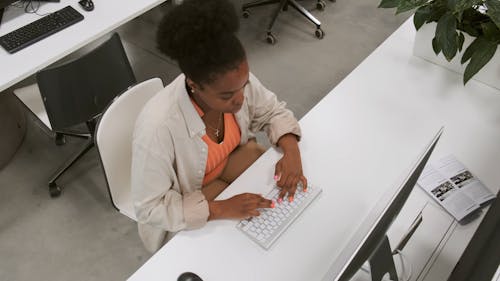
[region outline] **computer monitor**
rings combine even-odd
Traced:
[[[418,179],[438,141],[443,131],[442,127],[437,133],[413,166],[404,181],[395,189],[389,190],[371,211],[337,259],[330,268],[322,281],[345,281],[350,280],[367,260],[370,264],[371,274],[372,280],[380,281],[385,274],[389,273],[391,280],[397,280],[397,276],[389,243],[387,238],[386,233],[392,223],[399,213],[417,182]]]
[[[0,0],[0,26],[2,22],[2,20],[4,9],[11,5],[11,4],[20,1],[18,0]],[[38,0],[35,2],[60,2],[60,0]]]
[[[18,0],[0,0],[0,9],[2,10],[10,5],[15,2],[20,1]]]
[[[4,9],[13,3],[19,1],[17,0],[0,0],[0,25],[1,25]]]

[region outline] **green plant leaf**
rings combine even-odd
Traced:
[[[473,37],[477,37],[481,35],[481,33],[473,26],[471,22],[468,22],[463,24],[461,29],[471,36]]]
[[[441,48],[438,43],[436,38],[434,37],[432,41],[432,47],[436,55],[437,55],[441,52]]]
[[[459,32],[458,41],[458,50],[461,51],[462,51],[463,46],[465,39],[464,34],[461,32]]]
[[[429,1],[427,0],[403,0],[399,2],[396,13],[397,14],[412,10],[421,6],[427,3]]]
[[[481,47],[480,44],[480,39],[479,41],[477,37],[467,48],[462,56],[461,61],[462,65],[463,64],[468,61],[477,50],[477,49]]]
[[[496,0],[486,0],[486,4],[488,8],[487,14],[492,20],[496,25],[499,29],[500,27],[500,1]]]
[[[446,3],[448,10],[454,11],[456,6],[457,6],[457,3],[461,0],[447,0]]]
[[[382,0],[379,5],[378,7],[381,8],[394,8],[398,7],[400,0]],[[406,0],[401,0],[404,1]]]
[[[489,41],[481,37],[476,38],[477,44],[478,46],[472,54],[470,61],[465,70],[463,79],[464,85],[485,65],[489,62],[494,55],[497,49],[498,45],[497,43]]]
[[[481,23],[481,28],[483,32],[485,38],[490,41],[500,43],[500,30],[494,23],[490,21],[491,22],[485,22]]]
[[[446,5],[447,4],[442,2],[447,0],[441,0],[439,1],[430,2],[431,10],[431,16],[429,21],[435,22],[439,21],[439,20],[442,16],[448,12]]]
[[[448,12],[438,21],[435,34],[436,41],[446,59],[450,61],[454,58],[457,52],[458,48],[458,33],[456,29],[457,23],[455,16],[452,13]]]
[[[414,17],[413,19],[416,30],[419,30],[431,17],[431,6],[429,5],[425,5],[427,6],[422,6],[417,9],[414,15]]]
[[[477,5],[483,3],[483,0],[448,0],[448,9],[458,16],[458,20],[461,21],[462,19],[463,12],[468,9],[470,9],[475,5]]]

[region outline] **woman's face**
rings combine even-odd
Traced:
[[[239,64],[237,68],[220,75],[212,82],[208,84],[203,84],[203,88],[188,78],[188,84],[194,91],[194,95],[201,100],[205,104],[199,104],[205,112],[208,109],[228,113],[236,113],[241,109],[244,98],[244,89],[249,81],[249,67],[246,59]]]

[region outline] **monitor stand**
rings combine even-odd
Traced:
[[[388,273],[391,280],[395,281],[399,280],[397,274],[389,242],[387,236],[385,236],[380,245],[376,249],[370,257],[369,260],[371,277],[372,281],[382,281],[384,276]]]

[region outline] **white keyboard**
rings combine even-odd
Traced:
[[[317,196],[322,190],[318,187],[308,186],[306,193],[300,187],[295,194],[293,202],[289,202],[286,196],[281,203],[277,203],[277,201],[280,190],[279,188],[275,187],[265,197],[275,202],[275,208],[270,208],[260,209],[260,216],[247,219],[241,221],[237,224],[237,228],[244,232],[245,234],[262,247],[267,250],[288,227],[300,214]]]

